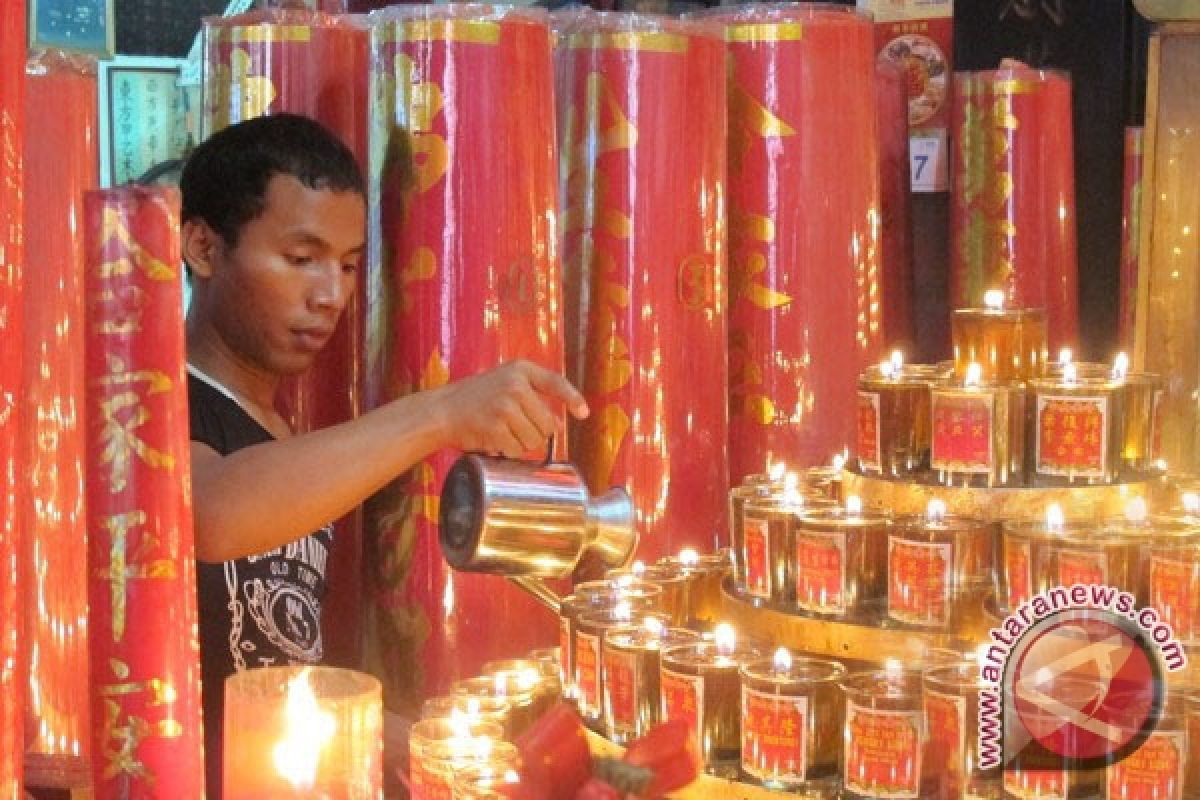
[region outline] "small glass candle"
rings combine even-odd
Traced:
[[[272,667],[235,672],[225,682],[223,797],[235,800],[274,798],[376,797],[382,794],[382,711],[381,686],[375,678],[355,671],[325,667]]]
[[[890,665],[884,670],[851,673],[842,682],[846,705],[845,712],[842,769],[844,795],[854,798],[920,798],[921,761],[923,741],[922,687],[920,674]]]
[[[952,334],[956,373],[959,378],[966,377],[969,363],[979,364],[983,370],[982,379],[989,382],[1023,381],[1042,376],[1047,359],[1047,333],[1045,313],[1042,309],[1004,309],[1004,294],[995,289],[985,293],[985,307],[960,309],[952,313]]]
[[[522,780],[518,771],[511,768],[499,769],[489,764],[479,764],[469,766],[458,772],[454,780],[453,795],[454,800],[523,800],[528,796],[529,788],[522,785]]]
[[[893,359],[865,371],[858,383],[857,457],[860,473],[901,478],[915,475],[928,468],[930,443],[930,391],[937,374],[933,367],[921,365],[906,365],[894,355]]]
[[[1075,770],[1066,768],[1063,759],[1043,750],[1028,758],[1024,752],[1019,754],[1003,768],[1002,784],[1006,798],[1090,798],[1103,789],[1104,769]],[[1104,682],[1090,677],[1078,677],[1068,674],[1060,674],[1054,677],[1053,696],[1069,708],[1084,708],[1108,688]],[[1022,711],[1022,718],[1027,728],[1032,731],[1050,732],[1062,728],[1062,715],[1039,707]]]
[[[510,738],[517,738],[535,722],[540,712],[536,690],[539,678],[536,674],[532,676],[515,673],[499,673],[459,681],[453,684],[451,690],[452,694],[468,699],[475,698],[481,701],[492,699],[506,701],[510,707],[505,723],[505,730]]]
[[[536,719],[558,702],[561,697],[561,683],[556,669],[552,675],[542,663],[531,659],[507,659],[488,662],[483,665],[482,674],[487,677],[509,674],[517,676],[519,682],[533,686],[535,708],[533,714]]]
[[[1139,561],[1143,537],[1131,531],[1112,526],[1089,529],[1070,528],[1057,535],[1050,535],[1043,538],[1034,566],[1035,582],[1045,588],[1070,587],[1076,584],[1113,586],[1138,593]]]
[[[645,566],[642,562],[637,562],[629,569],[610,570],[606,575],[607,579],[619,582],[626,580],[635,580],[660,587],[662,592],[655,608],[668,615],[673,625],[682,626],[687,624],[690,611],[690,589],[693,582],[693,576],[684,570],[662,565]]]
[[[559,648],[564,696],[573,697],[578,693],[575,681],[575,622],[582,613],[613,608],[623,602],[628,603],[632,610],[647,610],[657,606],[661,598],[662,588],[638,581],[621,585],[607,580],[583,582],[575,586],[573,593],[561,601],[559,627]]]
[[[751,500],[745,506],[743,512],[743,552],[741,560],[745,567],[744,591],[752,597],[779,604],[786,603],[794,594],[791,533],[795,519],[805,510],[804,499],[797,489],[784,495]]]
[[[576,654],[576,684],[578,688],[578,708],[587,726],[600,733],[604,729],[603,708],[603,675],[602,660],[603,644],[609,630],[634,624],[641,625],[648,619],[654,619],[665,628],[669,623],[669,617],[657,612],[631,612],[626,606],[613,609],[585,614],[577,620],[575,640]]]
[[[991,589],[995,533],[993,525],[984,520],[970,517],[947,515],[944,502],[934,499],[925,514],[898,518],[888,538],[887,556],[888,572],[888,595],[887,614],[892,621],[917,628],[936,630],[959,630],[972,614],[977,617],[982,613],[981,599]]]
[[[963,381],[954,380],[938,384],[932,389],[931,412],[932,425],[931,466],[939,482],[945,485],[977,488],[1019,486],[1024,483],[1025,393],[1022,386],[984,382],[978,365],[972,365]]]
[[[1161,401],[1165,386],[1161,376],[1148,373],[1130,373],[1123,377],[1123,405],[1121,462],[1127,476],[1134,478],[1155,472],[1155,463],[1161,450]]]
[[[979,769],[978,730],[980,689],[987,687],[980,677],[979,665],[975,660],[961,661],[925,669],[923,676],[924,687],[923,702],[927,734],[922,765],[922,797],[951,798],[993,798],[999,796],[1001,780],[1000,767],[985,771]]]
[[[784,481],[787,467],[781,462],[777,462],[770,466],[767,474],[755,474],[746,476],[741,485],[733,487],[729,494],[729,525],[731,536],[731,545],[735,559],[734,570],[735,578],[739,584],[744,584],[744,566],[741,560],[743,550],[742,541],[742,510],[746,501],[757,498],[769,496],[786,488]],[[799,476],[793,476],[792,480],[798,485]]]
[[[1123,407],[1126,398],[1123,384],[1108,379],[1084,378],[1077,375],[1074,365],[1067,365],[1061,376],[1030,381],[1030,411],[1034,422],[1028,427],[1030,439],[1027,445],[1030,458],[1030,474],[1035,485],[1044,486],[1109,484],[1117,479],[1121,467]]]
[[[485,765],[498,770],[516,769],[519,762],[518,752],[513,745],[501,740],[503,729],[495,722],[469,721],[461,717],[424,719],[414,724],[409,735],[410,797],[414,800],[443,800],[452,793],[455,773],[473,765]]]
[[[1188,648],[1200,648],[1200,520],[1187,521],[1178,519],[1155,517],[1150,522],[1151,532],[1143,549],[1142,559],[1146,602],[1158,611],[1163,622],[1170,625],[1176,639]]]
[[[1193,685],[1179,689],[1175,701],[1183,706],[1188,737],[1188,754],[1184,782],[1184,797],[1190,799],[1200,797],[1200,686]]]
[[[461,715],[470,721],[491,721],[503,726],[505,738],[512,738],[512,731],[507,728],[512,711],[512,704],[505,698],[486,696],[471,696],[451,694],[427,698],[422,706],[421,719],[426,719]]]
[[[605,736],[619,744],[624,744],[643,735],[660,720],[662,707],[660,683],[661,652],[668,648],[700,641],[700,634],[684,628],[666,627],[656,618],[649,618],[640,624],[612,628],[607,632],[602,647]]]
[[[771,657],[742,664],[742,771],[748,778],[770,788],[832,789],[837,783],[844,707],[839,684],[845,675],[845,669],[839,662],[812,658],[798,658],[781,648]]]
[[[722,582],[733,570],[733,555],[731,549],[723,548],[711,554],[700,554],[690,549],[685,549],[677,556],[660,559],[658,565],[670,569],[681,570],[693,579],[689,587],[689,620],[695,623],[711,623],[720,617],[722,606]]]
[[[845,508],[808,510],[797,521],[794,533],[795,606],[804,613],[831,618],[866,620],[876,617],[886,595],[886,552],[891,520],[882,513],[864,510],[858,497],[851,496]]]
[[[1188,791],[1187,772],[1189,768],[1189,727],[1186,698],[1176,691],[1168,690],[1164,698],[1163,715],[1138,749],[1107,769],[1105,778],[1107,798],[1148,798],[1159,799],[1191,797],[1195,794]]]
[[[664,719],[685,719],[697,736],[697,749],[707,770],[728,777],[735,777],[740,765],[741,721],[740,664],[761,656],[758,650],[738,645],[731,628],[720,625],[716,641],[677,646],[663,651],[661,659],[660,682]]]
[[[1059,504],[1051,504],[1047,509],[1045,517],[1039,520],[1014,520],[1003,523],[1001,554],[1001,601],[1008,611],[1015,610],[1034,596],[1056,584],[1047,582],[1048,577],[1036,568],[1044,562],[1043,549],[1046,544],[1065,536],[1072,540],[1084,539],[1099,526],[1091,523],[1067,521]]]

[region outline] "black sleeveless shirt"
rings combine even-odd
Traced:
[[[204,715],[207,797],[212,800],[221,798],[221,769],[224,680],[236,671],[257,667],[319,663],[324,654],[320,626],[322,600],[326,589],[326,566],[334,529],[331,523],[317,532],[269,552],[221,563],[197,562],[198,612]],[[206,444],[223,456],[253,445],[271,441],[275,438],[226,394],[189,368],[190,440]]]

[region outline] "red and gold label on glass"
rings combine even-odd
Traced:
[[[1019,798],[1027,800],[1068,800],[1067,785],[1068,776],[1065,770],[1028,769],[1018,767],[1006,767],[1003,771],[1003,787],[1006,797]]]
[[[1039,474],[1104,478],[1107,473],[1107,427],[1108,403],[1106,397],[1051,396],[1038,396],[1036,428],[1036,469]]]
[[[410,770],[411,790],[411,800],[453,800],[453,787],[445,775],[427,769],[420,759],[414,759]]]
[[[846,729],[844,785],[846,789],[860,795],[897,800],[915,799],[919,796],[922,712],[918,711],[896,711],[876,710],[848,703],[846,713]]]
[[[1157,610],[1164,622],[1170,625],[1177,639],[1186,643],[1196,642],[1200,638],[1197,634],[1197,623],[1200,619],[1200,593],[1197,589],[1197,579],[1200,575],[1200,554],[1195,561],[1187,561],[1155,555],[1150,558],[1149,583],[1150,605]]]
[[[935,470],[971,473],[991,473],[994,458],[993,447],[993,426],[994,408],[992,395],[972,392],[959,392],[936,390],[932,397],[932,426],[931,463]]]
[[[770,535],[768,522],[764,519],[745,517],[743,523],[743,545],[747,592],[753,596],[770,599],[772,591],[772,579],[770,565]]]
[[[859,391],[857,412],[857,452],[861,468],[865,471],[882,472],[880,433],[880,394],[875,392]]]
[[[806,775],[807,717],[808,697],[786,697],[758,691],[743,685],[742,693],[742,767],[749,774],[764,780],[770,779],[790,783],[804,782]]]
[[[953,544],[916,542],[889,536],[888,549],[888,615],[899,622],[929,625],[942,625],[947,622],[950,594],[952,584],[951,571],[953,564]]]
[[[1182,790],[1186,757],[1186,734],[1182,731],[1156,732],[1150,735],[1138,750],[1107,769],[1107,797],[1111,800],[1180,800],[1183,796]]]
[[[660,674],[660,688],[662,700],[662,709],[664,720],[683,719],[689,726],[697,741],[697,752],[704,752],[700,740],[700,721],[703,715],[704,677],[687,675],[663,668]]]
[[[600,685],[601,676],[600,669],[600,640],[598,636],[576,631],[575,642],[575,672],[580,710],[584,715],[594,716],[599,715],[601,706]]]
[[[1151,431],[1150,438],[1151,456],[1154,461],[1162,458],[1162,427],[1165,393],[1163,389],[1156,389],[1153,394],[1151,418]]]
[[[560,615],[559,622],[559,660],[560,674],[564,682],[568,685],[573,682],[573,674],[570,662],[570,650],[571,636],[569,618]]]
[[[1028,540],[1015,540],[1006,536],[1003,545],[1004,552],[1005,580],[1008,609],[1015,609],[1032,598],[1032,580],[1031,545]]]
[[[1057,579],[1059,585],[1069,587],[1077,584],[1092,585],[1107,585],[1107,557],[1104,552],[1077,550],[1058,550],[1057,555]]]
[[[796,602],[800,609],[817,613],[834,614],[845,613],[846,560],[845,556],[846,536],[844,532],[818,532],[796,531],[795,548]]]
[[[636,703],[637,661],[634,654],[606,650],[603,654],[604,685],[607,696],[607,718],[611,731],[630,735],[636,731],[637,711]]]
[[[942,787],[953,787],[947,796],[959,797],[965,785],[966,776],[961,773],[965,764],[966,742],[966,698],[926,690],[923,695],[928,738],[928,752],[937,754],[943,765]]]

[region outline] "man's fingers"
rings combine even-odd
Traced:
[[[579,419],[585,419],[589,413],[589,408],[584,397],[565,377],[558,373],[533,364],[529,364],[526,371],[526,375],[530,383],[537,392],[559,400],[565,404],[572,415]]]
[[[539,448],[543,446],[546,439],[555,434],[559,427],[559,419],[546,405],[539,394],[533,391],[519,393],[518,397],[522,413],[537,430],[541,439]]]
[[[536,451],[544,448],[546,438],[539,431],[536,425],[526,416],[523,406],[517,405],[506,417],[509,429],[513,435],[523,446],[523,452]]]

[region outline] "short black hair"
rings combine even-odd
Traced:
[[[308,188],[356,192],[365,197],[365,185],[362,172],[352,152],[335,134],[313,119],[291,113],[277,113],[237,123],[214,134],[195,149],[187,159],[180,181],[183,220],[202,219],[231,247],[235,246],[242,227],[263,213],[268,182],[278,174],[293,176]]]

